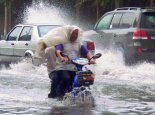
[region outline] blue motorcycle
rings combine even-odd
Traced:
[[[98,53],[95,55],[89,60],[85,58],[81,58],[69,59],[69,57],[65,54],[62,52],[61,51],[61,55],[66,57],[70,60],[70,64],[76,65],[75,66],[76,69],[75,73],[76,73],[74,77],[73,76],[72,91],[68,91],[67,89],[63,100],[67,103],[65,104],[69,104],[73,105],[71,104],[84,103],[82,102],[86,103],[91,101],[91,104],[93,100],[94,100],[91,93],[90,88],[89,86],[94,84],[94,74],[91,70],[86,67],[86,65],[89,65],[90,60],[93,59],[97,59],[101,57],[102,55],[99,53]]]

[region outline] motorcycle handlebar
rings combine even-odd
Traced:
[[[89,59],[89,63],[91,59],[96,59],[101,57],[103,55],[100,53],[95,54],[94,56],[91,56],[93,57]],[[65,52],[60,52],[60,53],[63,57],[67,57],[68,59],[69,61],[70,59],[67,54],[63,53]]]

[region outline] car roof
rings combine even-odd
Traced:
[[[137,12],[135,11],[140,12],[155,12],[155,8],[151,7],[120,7],[122,8],[117,8],[114,10],[113,11],[113,12],[117,12],[121,11],[125,12],[123,11],[128,12]]]
[[[18,26],[38,26],[45,25],[58,26],[64,26],[62,25],[54,24],[42,23],[37,23],[33,24],[18,24]]]

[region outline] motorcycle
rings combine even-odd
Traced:
[[[90,60],[93,59],[97,59],[101,57],[103,55],[100,53],[98,53],[95,55],[90,59],[89,60],[85,58],[80,58],[70,59],[69,58],[67,55],[62,52],[61,51],[61,55],[65,57],[66,57],[70,60],[69,63],[75,65],[76,68],[75,75],[73,78],[72,89],[72,91],[67,91],[69,90],[64,91],[66,92],[64,97],[63,99],[65,103],[66,101],[66,104],[69,104],[73,105],[71,104],[81,103],[85,103],[89,102],[93,103],[94,99],[92,96],[90,89],[90,85],[93,85],[94,83],[94,74],[91,70],[86,67],[86,65],[89,65]]]

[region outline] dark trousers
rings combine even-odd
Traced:
[[[59,83],[60,79],[58,75],[58,72],[54,71],[55,72],[51,72],[49,75],[50,80],[51,78],[51,86],[50,93],[51,97],[55,98],[57,95],[56,93],[57,87]]]
[[[55,71],[50,73],[49,76],[51,80],[51,89],[50,93],[54,99],[54,97],[62,97],[64,96],[66,92],[68,92],[72,90],[72,77],[73,73],[71,72],[66,71],[62,70],[58,71]]]
[[[56,92],[58,97],[63,97],[67,91],[69,87],[71,82],[71,78],[67,71],[60,71],[59,73],[60,81],[57,87],[57,88]]]

